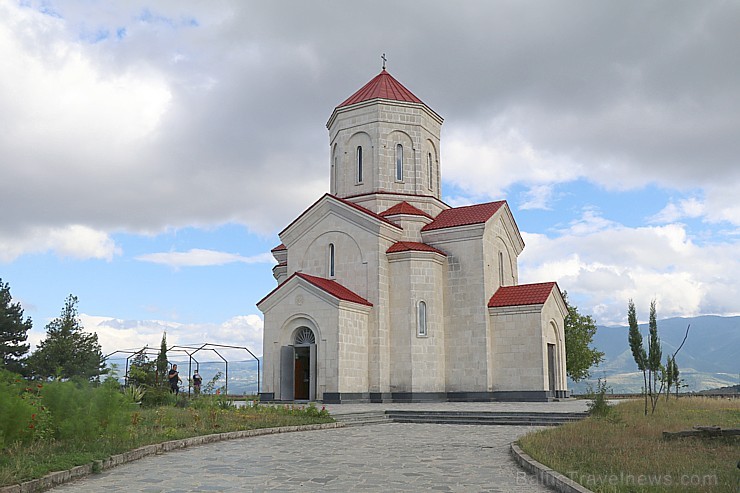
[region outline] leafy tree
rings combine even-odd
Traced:
[[[632,354],[639,370],[643,372],[644,382],[643,392],[645,400],[644,414],[647,415],[648,407],[647,401],[648,397],[648,384],[647,380],[648,356],[643,345],[643,338],[639,329],[634,302],[630,298],[628,305],[628,312],[629,332],[628,339]]]
[[[155,362],[150,361],[146,353],[147,347],[144,347],[140,352],[136,353],[134,357],[131,360],[128,376],[128,384],[141,386],[142,385],[153,386],[155,383]]]
[[[166,330],[162,337],[160,348],[156,361],[156,381],[160,386],[164,386],[167,381],[168,366],[167,351]]]
[[[78,377],[89,380],[98,380],[100,375],[106,372],[101,348],[97,335],[84,332],[78,314],[76,306],[78,301],[77,297],[69,295],[59,316],[46,325],[47,336],[45,340],[41,342],[37,350],[29,357],[28,366],[34,376],[45,379],[52,378],[68,379]]]
[[[29,351],[30,345],[25,343],[28,331],[32,328],[32,321],[30,317],[23,320],[24,313],[20,303],[12,303],[9,285],[0,279],[0,363],[5,369],[17,373],[21,372],[24,355]]]
[[[577,382],[590,376],[590,367],[599,365],[604,359],[604,353],[590,346],[597,329],[594,319],[589,315],[580,314],[576,306],[568,303],[566,291],[563,295],[568,309],[568,314],[565,319],[565,329],[566,369],[567,374],[573,381]]]

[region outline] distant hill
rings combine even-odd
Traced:
[[[689,318],[673,318],[658,321],[658,329],[663,351],[663,361],[677,349],[683,339],[687,326],[691,325],[687,341],[677,356],[680,376],[688,386],[681,391],[696,391],[736,385],[740,379],[740,317],[701,316]],[[628,343],[628,326],[598,326],[594,341],[594,346],[605,353],[605,361],[598,367],[592,369],[592,379],[577,383],[569,382],[569,388],[575,393],[585,393],[588,383],[595,387],[596,378],[606,378],[607,384],[616,393],[640,392],[643,385],[643,377],[636,367]],[[646,344],[648,331],[647,324],[641,324],[640,328]]]

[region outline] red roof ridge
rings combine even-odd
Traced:
[[[298,277],[308,282],[331,295],[339,300],[351,302],[368,306],[373,306],[372,303],[358,295],[336,281],[314,276],[299,272],[295,272],[276,287],[256,304],[258,306],[261,304],[294,278]]]
[[[287,246],[282,243],[272,249],[271,252],[279,251],[283,250],[287,250]]]
[[[336,195],[326,194],[331,197],[356,209],[380,220],[399,229],[403,229],[402,227],[394,223],[381,215],[374,212],[366,208],[345,199],[335,196]]]
[[[351,207],[398,229],[403,229],[402,227],[383,217],[375,213],[370,210],[349,201],[328,193],[325,193],[305,210],[278,234],[281,235],[298,221],[310,210],[326,197],[330,197]]]
[[[433,217],[427,213],[412,205],[405,201],[403,201],[398,203],[386,210],[379,214],[384,217],[399,214],[414,215],[423,216],[428,218],[433,219]]]
[[[404,241],[400,241],[393,244],[385,253],[393,253],[407,251],[421,251],[432,252],[440,254],[446,257],[447,254],[436,248],[424,243],[418,242]]]
[[[369,306],[373,306],[371,302],[360,296],[336,281],[315,276],[309,275],[304,273],[296,272],[295,275],[309,282],[315,286],[325,291],[336,298],[345,301],[352,302]]]
[[[492,217],[506,202],[505,200],[491,202],[471,205],[452,208],[441,211],[435,218],[433,222],[424,226],[420,231],[425,231],[467,225],[483,223]]]
[[[366,101],[374,99],[384,99],[398,101],[425,104],[409,90],[399,82],[384,69],[380,73],[371,80],[347,99],[336,107],[339,108]]]
[[[557,282],[542,282],[544,283],[524,284],[500,287],[491,298],[488,303],[489,308],[495,307],[518,306],[542,304],[546,301],[552,291],[553,287],[557,287]]]

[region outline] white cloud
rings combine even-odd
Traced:
[[[550,184],[577,179],[579,175],[579,165],[566,157],[545,153],[534,147],[512,123],[502,116],[489,121],[483,128],[473,127],[452,123],[452,130],[445,135],[444,159],[443,165],[445,179],[476,197],[501,198],[508,187],[516,183],[525,183],[531,186],[532,198],[539,198],[535,201],[529,200],[530,205],[540,209]]]
[[[524,194],[523,201],[519,206],[520,210],[540,209],[547,210],[551,209],[550,203],[552,199],[553,191],[553,187],[550,185],[538,185],[532,187]]]
[[[167,265],[175,268],[197,266],[208,266],[223,265],[236,262],[249,264],[258,263],[276,263],[271,253],[263,253],[258,255],[246,257],[236,254],[203,249],[192,249],[186,252],[165,252],[146,254],[135,257],[141,261]]]
[[[583,221],[588,224],[596,219],[597,227],[580,227],[580,220],[575,227],[560,231],[553,237],[537,234],[521,233],[527,245],[520,259],[520,281],[524,283],[551,280],[557,281],[562,289],[567,290],[582,312],[595,314],[599,324],[623,323],[626,316],[627,299],[633,298],[637,304],[648,306],[653,297],[658,300],[660,318],[705,314],[736,315],[740,310],[737,303],[740,290],[736,281],[740,275],[740,260],[737,253],[740,248],[739,240],[697,246],[686,233],[685,226],[677,224],[632,228],[613,223],[606,227],[598,227],[598,217],[589,211]]]
[[[692,197],[692,198],[681,200],[676,203],[672,201],[667,204],[665,208],[649,219],[653,223],[671,223],[686,218],[698,218],[704,216],[706,212],[705,204],[697,199]]]
[[[40,227],[28,229],[19,234],[5,236],[0,229],[0,262],[11,262],[23,254],[53,252],[59,256],[80,259],[101,259],[111,261],[115,255],[122,253],[120,249],[110,237],[104,232],[95,230],[89,227],[81,225],[72,225],[61,228],[53,227],[44,228]]]
[[[184,324],[175,322],[158,320],[123,320],[109,317],[81,314],[80,318],[85,331],[97,333],[104,354],[109,354],[119,350],[137,350],[147,346],[155,351],[159,349],[163,332],[166,332],[168,346],[194,346],[206,343],[223,345],[246,346],[257,356],[262,355],[262,336],[263,320],[256,314],[233,317],[221,323],[210,323],[202,324],[192,323]],[[245,350],[230,350],[225,348],[222,353],[238,360],[250,359]],[[213,354],[208,354],[209,358],[218,357]],[[42,340],[43,336],[36,338]]]

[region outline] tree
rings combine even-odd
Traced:
[[[663,367],[661,363],[662,355],[662,351],[658,334],[657,320],[656,315],[656,301],[652,300],[650,305],[649,326],[648,363],[647,367],[649,372],[648,387],[648,391],[651,401],[653,414],[658,401],[659,396],[662,391],[664,381],[661,381],[661,387],[659,391],[657,388],[657,382],[659,379],[659,374],[663,371]]]
[[[69,295],[59,316],[46,325],[47,336],[45,340],[41,342],[37,350],[29,357],[28,365],[32,375],[41,378],[56,378],[69,379],[75,377],[80,377],[89,380],[98,380],[100,375],[105,373],[105,364],[97,335],[84,332],[76,307],[78,300],[75,296]]]
[[[160,348],[156,361],[156,381],[160,386],[164,386],[166,382],[166,378],[168,371],[167,346],[166,335],[166,330],[162,336]]]
[[[629,332],[628,339],[632,354],[639,370],[643,372],[644,383],[643,391],[645,402],[644,414],[647,415],[648,407],[647,408],[648,388],[647,375],[648,361],[648,357],[643,345],[643,338],[639,329],[634,302],[630,298],[628,305],[628,312]]]
[[[128,373],[128,378],[127,383],[133,385],[143,385],[154,386],[156,377],[155,372],[155,366],[154,362],[150,361],[146,353],[148,347],[145,346],[142,350],[135,354],[131,361]]]
[[[29,351],[30,345],[25,343],[28,331],[32,328],[32,321],[30,317],[23,320],[24,311],[19,303],[12,303],[9,285],[0,280],[0,362],[5,369],[13,372],[20,373],[22,369],[23,357]]]
[[[566,291],[563,295],[568,311],[564,324],[566,357],[566,370],[568,377],[577,382],[590,376],[590,368],[602,362],[605,354],[590,346],[597,329],[594,319],[589,315],[581,315],[576,306],[568,303]]]

